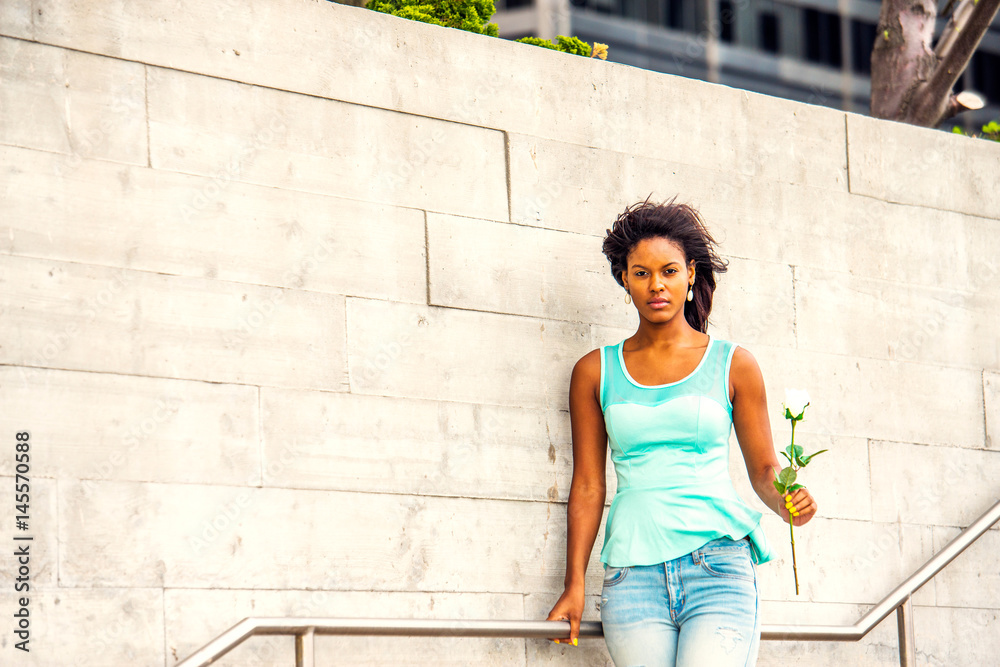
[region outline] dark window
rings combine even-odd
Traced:
[[[871,75],[871,58],[877,27],[873,24],[855,20],[850,21],[852,49],[851,69],[856,73],[866,75]]]
[[[1000,55],[981,51],[977,51],[969,64],[972,69],[972,87],[986,97],[989,102],[995,104],[1000,102]]]
[[[833,14],[812,9],[804,9],[803,14],[805,51],[807,60],[839,68],[842,64],[840,22],[840,18],[837,14]]]
[[[720,0],[718,7],[718,13],[721,29],[719,37],[721,41],[731,43],[733,40],[733,24],[735,20],[735,16],[733,7],[733,3],[729,0]]]
[[[535,5],[533,0],[503,0],[505,9],[516,9]],[[499,5],[496,9],[500,9]]]
[[[778,18],[775,14],[768,12],[762,12],[759,16],[760,42],[762,50],[772,53],[777,53],[780,51]]]
[[[685,4],[684,0],[665,0],[666,4],[663,20],[663,24],[671,28],[680,29],[684,29],[685,8]],[[655,0],[651,0],[650,4],[660,4]]]
[[[577,6],[584,6],[598,13],[607,14],[618,14],[616,4],[617,4],[616,0],[570,0],[571,4],[577,5],[577,3],[581,3]]]
[[[641,20],[645,20],[644,8],[645,6],[644,0],[622,0],[621,5],[621,16],[632,19]]]

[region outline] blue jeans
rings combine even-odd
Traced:
[[[606,567],[600,609],[604,634],[609,653],[617,667],[748,667],[756,664],[760,635],[760,596],[750,543],[746,538],[736,541],[723,537],[711,541],[689,554],[663,563],[648,566]]]

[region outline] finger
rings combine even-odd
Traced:
[[[580,623],[580,619],[571,619],[571,623],[570,642],[573,646],[578,646],[578,640]]]
[[[816,507],[815,499],[807,491],[801,499],[797,501],[795,505],[797,510],[801,513],[809,511],[814,511]]]
[[[814,499],[806,488],[804,487],[797,490],[792,497],[791,502],[795,510],[801,513],[807,509],[810,505],[814,503]]]
[[[813,518],[816,514],[818,507],[814,503],[806,508],[796,517],[799,523],[795,525],[800,525],[805,523]]]
[[[789,519],[799,515],[799,512],[793,500],[794,496],[786,493],[784,497],[785,501],[785,508],[789,515]]]
[[[546,620],[549,621],[567,621],[570,619],[564,615],[561,615],[554,611],[549,614]],[[566,641],[555,638],[551,638],[549,639],[555,643],[563,643]]]

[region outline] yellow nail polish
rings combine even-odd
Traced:
[[[572,641],[572,645],[574,646],[578,646],[578,642],[577,638],[574,638]]]
[[[555,639],[554,642],[558,644],[559,642],[560,644],[560,640],[559,639]]]
[[[786,495],[785,499],[787,500],[785,501],[791,501],[791,495],[789,494],[790,495]]]

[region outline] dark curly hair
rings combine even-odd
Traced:
[[[640,241],[649,238],[664,237],[674,242],[683,250],[686,262],[695,261],[696,276],[693,289],[694,297],[692,301],[685,301],[684,314],[687,321],[696,330],[705,333],[716,287],[716,274],[727,272],[727,262],[721,259],[715,251],[716,242],[706,227],[697,210],[686,204],[676,204],[677,196],[662,204],[651,203],[648,196],[644,202],[628,206],[618,217],[604,239],[602,250],[611,265],[611,271],[618,284],[624,287],[622,273],[627,270],[627,257]]]

